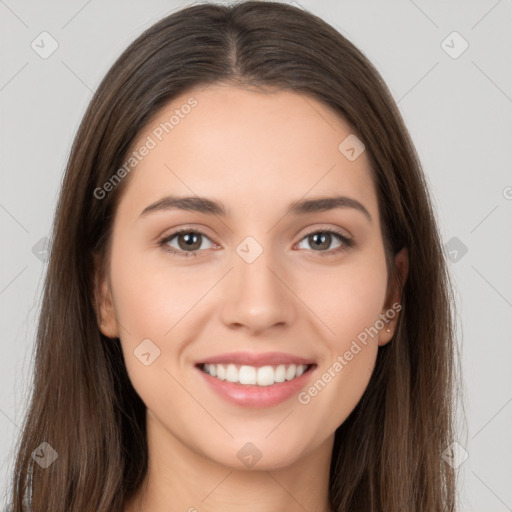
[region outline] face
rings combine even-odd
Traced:
[[[203,90],[195,89],[170,102],[139,135],[134,147],[141,157],[124,190],[115,216],[110,253],[111,273],[104,279],[100,276],[102,332],[109,337],[119,337],[130,379],[148,409],[148,430],[160,438],[161,447],[167,443],[214,462],[237,468],[247,465],[245,455],[261,456],[258,469],[282,468],[332,443],[334,432],[359,402],[373,371],[379,346],[391,340],[398,316],[395,298],[385,300],[390,290],[375,189],[366,152],[349,139],[352,127],[316,99],[289,91],[265,93],[223,85],[211,85]],[[406,273],[406,254],[400,253],[396,261]],[[191,198],[180,203],[170,199]]]

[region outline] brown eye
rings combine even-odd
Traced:
[[[185,256],[197,256],[197,252],[201,249],[206,249],[210,247],[203,247],[203,240],[209,240],[209,238],[201,232],[189,229],[182,229],[171,234],[160,241],[159,245],[163,246],[166,250],[174,254]],[[171,245],[171,243],[175,243],[173,239],[176,239],[177,245]]]
[[[178,243],[180,249],[185,250],[195,250],[199,249],[202,244],[201,235],[194,232],[188,233],[181,233],[176,236]]]
[[[349,238],[338,232],[333,230],[319,230],[308,234],[303,238],[299,244],[306,240],[312,251],[319,253],[319,255],[330,255],[347,250],[348,248],[352,247],[353,243]],[[331,244],[338,239],[338,245],[331,249]]]
[[[319,232],[321,233],[315,233],[307,237],[309,245],[315,249],[329,249],[332,242],[332,238],[333,238],[331,234],[327,233]]]

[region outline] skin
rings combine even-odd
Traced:
[[[350,162],[337,147],[353,131],[342,118],[315,99],[289,91],[265,92],[225,85],[211,85],[204,90],[194,89],[168,103],[140,135],[133,147],[140,147],[155,127],[193,96],[199,103],[133,170],[116,212],[110,257],[112,271],[106,276],[97,273],[102,333],[120,339],[130,380],[146,405],[150,468],[143,486],[124,510],[129,512],[150,512],[177,511],[328,512],[328,478],[334,434],[360,400],[374,369],[378,348],[391,340],[398,318],[397,314],[308,404],[300,404],[296,396],[273,407],[252,409],[230,404],[210,390],[193,365],[206,356],[242,350],[256,352],[281,351],[312,359],[318,364],[304,389],[313,383],[347,351],[360,332],[371,326],[399,299],[400,288],[388,281],[377,199],[366,152]],[[222,202],[231,214],[227,218],[182,210],[159,211],[140,217],[143,209],[168,194],[205,196]],[[358,210],[348,207],[301,215],[285,215],[286,207],[293,201],[335,194],[357,199],[372,216],[371,222]],[[194,228],[205,234],[196,256],[182,257],[169,253],[157,242],[180,227]],[[337,228],[355,244],[339,253],[332,252],[343,243],[334,236],[318,249],[307,235]],[[147,367],[133,354],[137,346],[148,337],[160,349],[160,356]],[[249,235],[264,249],[252,264],[241,258],[235,248]],[[247,442],[253,443],[263,456],[252,468],[244,467],[236,454]],[[405,248],[394,258],[403,280],[407,277],[408,257]],[[182,235],[167,244],[186,252]]]

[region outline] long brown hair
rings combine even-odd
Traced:
[[[192,88],[219,82],[289,90],[320,100],[345,119],[365,145],[377,191],[389,276],[397,277],[393,257],[403,246],[408,248],[410,267],[401,298],[402,309],[394,339],[379,349],[376,367],[361,401],[336,432],[330,474],[330,499],[334,512],[375,512],[379,511],[452,512],[456,506],[456,474],[441,457],[442,452],[454,439],[454,402],[457,371],[452,290],[427,184],[412,142],[388,88],[368,59],[328,23],[304,10],[276,2],[250,1],[230,5],[198,4],[179,10],[150,27],[125,50],[106,75],[91,101],[74,140],[56,209],[35,350],[35,368],[31,400],[18,444],[11,498],[14,512],[25,510],[22,501],[33,468],[32,511],[118,512],[143,482],[148,463],[144,404],[130,383],[118,339],[111,340],[100,333],[94,291],[94,256],[98,257],[107,271],[107,252],[115,210],[129,176],[100,200],[95,194],[123,164],[137,134],[168,101]],[[33,452],[45,441],[58,453],[58,460],[46,468],[34,463]]]

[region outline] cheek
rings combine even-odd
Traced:
[[[176,393],[173,399],[181,407],[186,407],[186,397],[182,397],[175,382],[166,370],[174,375],[175,358],[179,357],[182,345],[181,339],[186,340],[183,331],[194,314],[194,306],[207,289],[205,284],[193,279],[185,272],[173,272],[161,265],[165,258],[152,258],[142,252],[128,251],[127,246],[119,240],[112,248],[111,276],[116,317],[120,326],[121,345],[128,374],[133,385],[148,407],[167,407],[158,402],[172,392]],[[155,394],[154,389],[160,389],[162,393]],[[170,389],[163,392],[165,386]]]
[[[383,310],[387,288],[387,272],[383,249],[376,246],[373,251],[366,252],[364,256],[353,260],[353,264],[348,264],[333,268],[324,274],[317,274],[310,284],[303,283],[302,289],[307,291],[303,298],[322,322],[321,337],[324,343],[324,349],[318,371],[317,379],[310,388],[304,390],[300,403],[311,411],[315,410],[315,416],[325,418],[330,427],[334,429],[345,420],[361,398],[367,386],[374,368],[378,349],[378,333],[383,324],[379,320]]]
[[[112,257],[111,276],[116,314],[120,327],[121,344],[128,373],[134,386],[145,401],[160,399],[154,393],[154,389],[160,389],[163,383],[172,387],[176,393],[173,399],[184,408],[188,397],[183,397],[174,380],[165,371],[175,374],[181,364],[181,360],[186,354],[185,349],[189,340],[200,334],[202,323],[199,319],[204,312],[204,308],[207,301],[201,300],[219,277],[211,271],[206,277],[206,270],[202,273],[192,266],[170,266],[164,250],[154,249],[148,252],[129,250],[127,244],[118,239],[117,244],[112,246]]]
[[[342,350],[347,342],[354,338],[365,329],[375,324],[383,310],[387,288],[387,271],[383,250],[379,251],[377,246],[374,252],[366,251],[365,257],[355,258],[342,264],[318,271],[313,274],[309,272],[304,274],[297,283],[297,288],[300,292],[300,296],[315,314],[323,326],[322,331],[324,338],[333,349]]]
[[[209,283],[194,277],[193,267],[169,269],[163,249],[151,249],[152,254],[123,251],[122,239],[117,247],[113,247],[112,256],[113,265],[111,274],[116,312],[119,321],[129,332],[128,336],[160,339],[164,339],[179,321],[189,312],[208,289]]]

